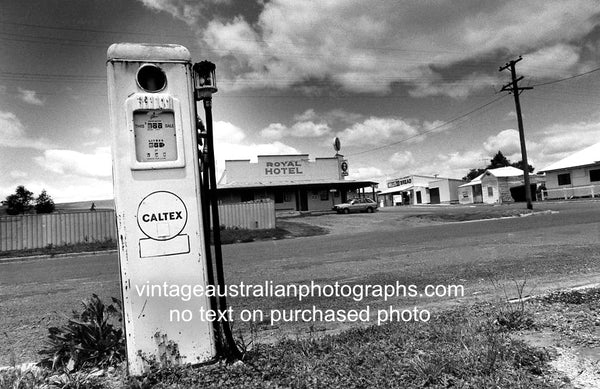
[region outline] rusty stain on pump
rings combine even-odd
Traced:
[[[171,340],[168,340],[168,336],[157,331],[153,336],[156,343],[158,347],[158,351],[159,363],[161,367],[174,366],[181,365],[182,361],[181,362],[182,357],[180,354],[178,344]]]
[[[142,317],[143,315],[145,318],[145,314],[144,316],[143,313],[146,307],[148,300],[146,299],[138,316],[138,319]]]

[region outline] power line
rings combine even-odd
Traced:
[[[95,33],[118,34],[123,34],[156,37],[175,37],[191,39],[196,37],[192,34],[160,34],[135,31],[126,31],[70,27],[63,27],[25,23],[20,23],[0,20],[0,24],[25,27],[46,29],[60,31],[89,32]],[[2,35],[14,36],[14,38],[0,38],[4,40],[22,42],[50,44],[71,44],[94,47],[103,47],[103,43],[110,44],[114,42],[106,41],[92,41],[76,39],[65,39],[57,37],[51,37],[35,35],[27,35],[4,32],[0,32]],[[375,47],[371,46],[365,47],[357,46],[356,49],[372,51],[429,54],[437,54],[441,53],[452,54],[462,53],[461,51],[439,50],[430,50],[408,49],[393,47]],[[270,50],[264,54],[257,52],[252,54],[258,56],[279,56],[305,58],[317,58],[321,57],[326,58],[330,56],[330,53],[322,54],[314,53],[310,54],[277,50]],[[276,42],[263,39],[227,39],[227,41],[261,43],[268,46],[275,43],[279,46],[284,45],[295,47],[294,43],[282,42]],[[403,58],[402,61],[406,63],[419,63],[436,65],[436,61],[427,57],[422,59],[414,58],[413,59]],[[215,52],[248,54],[247,51],[227,49],[218,49],[210,46],[209,49]],[[482,64],[491,64],[491,61],[483,61],[479,60],[477,65],[463,64],[460,66],[477,68]],[[388,61],[379,61],[379,63],[397,63],[397,59],[392,59]],[[554,69],[548,67],[540,68],[541,69]],[[215,40],[204,37],[204,40]],[[440,64],[444,64],[443,60]]]
[[[68,27],[63,27],[43,25],[34,24],[26,23],[20,23],[4,21],[0,21],[0,24],[12,25],[16,26],[29,27],[40,28],[61,31],[59,30],[82,32],[104,33],[115,34],[126,34],[135,35],[152,36],[156,36],[159,34],[153,33],[149,33],[130,31],[123,31],[95,29],[84,28]],[[189,38],[191,35],[175,34],[164,34],[163,36],[182,37]]]
[[[508,95],[503,95],[488,102],[466,113],[459,116],[453,118],[441,124],[430,129],[431,130],[424,131],[406,138],[401,139],[401,140],[377,147],[361,151],[356,153],[350,154],[347,156],[354,156],[386,148],[421,136],[432,132],[447,125],[472,114],[502,99]]]
[[[600,67],[599,67],[583,73],[568,77],[543,83],[542,83],[531,85],[531,87],[541,86],[554,84],[557,83],[576,78],[595,72],[600,70]]]

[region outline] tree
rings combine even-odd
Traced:
[[[499,152],[490,160],[490,165],[488,165],[487,169],[492,169],[504,167],[508,166],[512,166],[509,160],[503,155],[501,151],[497,151]]]
[[[33,192],[28,190],[23,186],[21,185],[16,187],[15,193],[10,195],[6,197],[6,200],[2,201],[2,205],[6,206],[6,214],[12,215],[23,214],[31,210],[33,201],[34,199]]]
[[[523,161],[521,160],[518,162],[512,163],[511,166],[520,169],[524,171],[523,166]],[[528,164],[528,167],[529,173],[533,173],[535,169],[531,164]]]
[[[483,168],[471,169],[467,175],[462,179],[469,182],[480,175],[488,169],[494,169],[508,166],[512,166],[518,168],[522,170],[522,161],[512,163],[505,157],[501,151],[498,151],[496,155],[490,160],[490,164],[484,169]],[[530,174],[534,171],[534,167],[532,165],[528,165]]]
[[[53,200],[47,193],[45,189],[44,189],[37,198],[35,202],[35,207],[36,213],[40,214],[45,213],[52,213],[55,209],[55,204]]]
[[[474,179],[485,172],[486,169],[480,168],[476,168],[478,169],[471,169],[468,174],[464,177],[463,178],[464,181],[470,181]]]

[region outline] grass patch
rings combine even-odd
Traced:
[[[229,244],[250,242],[258,240],[282,239],[289,233],[285,230],[279,227],[274,229],[253,229],[231,228],[222,228],[220,232],[222,244]]]
[[[249,242],[263,240],[282,239],[292,237],[302,237],[322,235],[329,232],[324,228],[303,223],[278,220],[276,229],[256,229],[226,228],[221,228],[221,240],[222,244],[228,244]]]
[[[442,211],[438,210],[434,213],[424,213],[411,215],[407,217],[408,220],[412,219],[446,222],[451,222],[470,221],[506,217],[514,217],[532,213],[532,211],[525,209],[521,209],[497,207],[479,207],[472,209],[450,209]]]
[[[463,309],[443,313],[432,322],[395,324],[350,330],[339,335],[305,339],[284,340],[272,346],[262,345],[256,351],[247,353],[245,362],[231,365],[221,363],[201,368],[173,368],[156,370],[139,379],[130,379],[129,388],[184,388],[201,386],[208,388],[228,387],[245,388],[277,388],[281,387],[302,388],[410,388],[423,387],[436,388],[459,387],[486,388],[554,388],[557,384],[548,372],[549,355],[509,336],[508,332],[490,318],[490,311],[475,313],[471,310]]]
[[[273,345],[253,344],[252,349],[245,350],[245,361],[232,364],[220,362],[200,367],[180,367],[174,366],[152,369],[142,377],[127,377],[122,367],[105,370],[100,380],[88,370],[56,373],[50,369],[21,370],[17,368],[0,372],[0,387],[31,388],[46,387],[77,388],[219,388],[223,387],[242,388],[446,388],[554,388],[559,386],[559,378],[547,367],[551,356],[545,351],[531,347],[522,341],[513,339],[510,331],[495,320],[499,308],[490,304],[480,304],[442,312],[427,323],[396,323],[346,331],[340,334],[317,337],[311,331],[306,339],[284,339]]]
[[[43,248],[29,249],[4,251],[0,252],[0,258],[22,257],[26,257],[40,255],[48,255],[53,256],[59,254],[89,252],[113,250],[117,249],[117,242],[114,240],[108,239],[110,240],[60,245],[54,245],[50,244]]]

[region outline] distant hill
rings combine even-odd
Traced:
[[[109,200],[95,200],[74,202],[64,203],[56,203],[56,211],[70,212],[75,211],[89,211],[93,202],[96,206],[96,210],[113,209],[114,211],[115,207],[113,198]]]
[[[115,210],[114,200],[110,199],[108,200],[94,200],[74,202],[62,203],[56,203],[56,208],[55,212],[78,212],[89,211],[93,202],[94,204],[95,202],[96,210]],[[6,215],[5,206],[0,206],[0,215]]]

